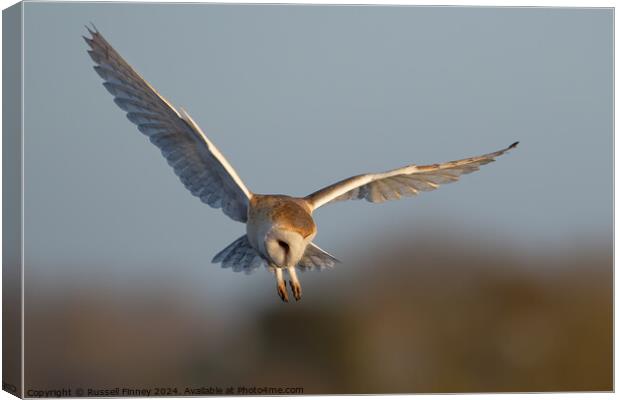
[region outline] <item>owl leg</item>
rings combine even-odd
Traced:
[[[297,301],[301,299],[302,291],[301,285],[297,276],[295,267],[294,266],[292,267],[288,267],[288,272],[291,279],[288,284],[292,287],[291,288],[294,296],[296,300]]]
[[[276,277],[277,285],[277,292],[280,297],[284,302],[288,302],[288,291],[287,291],[285,282],[283,278],[283,272],[281,268],[276,267],[274,268]]]

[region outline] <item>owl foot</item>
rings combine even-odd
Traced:
[[[293,295],[296,301],[298,301],[301,299],[302,291],[301,286],[299,282],[291,281],[289,279],[289,284],[291,288]]]
[[[275,277],[276,275],[277,288],[277,292],[283,302],[288,302],[288,292],[287,290],[285,281],[283,277],[283,273],[281,268],[274,267]]]
[[[289,300],[288,295],[288,293],[285,282],[284,281],[280,283],[278,283],[277,288],[278,295],[279,295],[283,302],[287,302],[287,304]]]

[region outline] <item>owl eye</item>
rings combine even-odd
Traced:
[[[281,240],[278,240],[278,245],[284,250],[285,254],[288,254],[290,248],[289,247],[288,243],[285,242]]]

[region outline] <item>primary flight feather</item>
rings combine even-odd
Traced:
[[[316,226],[312,217],[313,210],[332,202],[353,199],[363,199],[375,203],[416,195],[422,191],[434,190],[441,184],[457,181],[461,175],[471,173],[517,146],[517,142],[502,150],[476,157],[425,166],[410,165],[381,173],[357,175],[328,186],[302,198],[279,195],[258,195],[249,190],[223,155],[207,137],[184,109],[177,109],[164,98],[123,59],[96,29],[87,28],[91,37],[84,37],[90,48],[88,52],[95,63],[95,71],[103,78],[105,87],[114,97],[114,101],[161,152],[186,188],[203,202],[214,208],[219,208],[232,219],[246,224],[246,233],[216,255],[212,261],[234,270],[249,273],[264,265],[275,273],[277,285],[277,291],[284,302],[289,300],[283,273],[286,268],[290,278],[289,284],[296,300],[301,299],[301,287],[295,269],[321,269],[335,265],[338,260],[311,242],[316,234]]]

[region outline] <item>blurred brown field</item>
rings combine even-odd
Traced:
[[[397,236],[382,239],[380,244],[364,248],[352,261],[337,267],[341,270],[302,274],[306,294],[300,303],[281,304],[273,287],[248,297],[247,305],[235,315],[217,313],[217,307],[190,306],[183,287],[168,287],[164,282],[103,287],[95,282],[81,283],[79,290],[58,290],[39,280],[26,287],[26,388],[90,387],[99,388],[129,387],[246,386],[303,387],[305,394],[374,393],[612,391],[612,345],[613,254],[611,242],[599,240],[548,250],[517,251],[499,239],[438,232],[414,236],[406,241]]]

